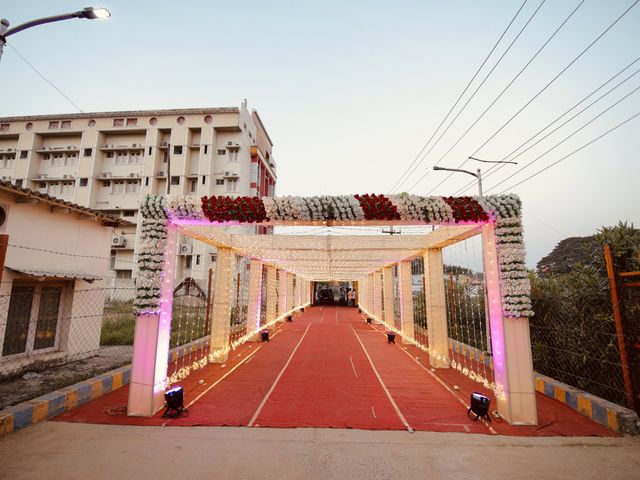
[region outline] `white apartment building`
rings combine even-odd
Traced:
[[[274,196],[276,180],[275,162],[272,156],[272,142],[256,111],[248,111],[246,100],[239,107],[85,113],[0,118],[0,179],[83,206],[111,214],[132,222],[132,226],[119,228],[112,237],[111,267],[114,271],[113,287],[131,287],[135,276],[136,245],[139,203],[145,194],[171,193],[187,195]],[[181,245],[181,256],[177,274],[188,277],[191,270],[206,270],[215,259],[203,246],[193,248],[186,242]],[[267,233],[263,227],[253,227],[259,233]]]

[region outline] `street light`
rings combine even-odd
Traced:
[[[0,60],[7,37],[14,34],[32,27],[44,24],[65,20],[76,18],[83,19],[102,19],[110,17],[111,13],[108,9],[101,7],[87,7],[79,11],[70,13],[40,18],[21,24],[13,28],[9,29],[10,24],[7,19],[0,19]]]
[[[482,181],[481,170],[479,167],[475,173],[467,170],[450,168],[435,166],[434,165],[433,170],[439,171],[438,170],[444,171],[459,172],[465,173],[473,176],[477,178],[479,193],[480,198],[483,196],[482,187]],[[468,159],[479,161],[485,163],[502,163],[517,164],[517,162],[509,161],[497,161],[483,160],[476,158],[472,157],[468,157]]]

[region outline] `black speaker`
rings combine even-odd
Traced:
[[[391,332],[388,332],[387,335],[388,344],[394,343],[395,345],[395,333]]]
[[[288,322],[292,322],[293,320],[293,319],[292,315],[288,315],[286,318],[287,323]]]
[[[367,317],[366,321],[369,325],[370,324],[372,323],[372,319],[369,317]]]
[[[268,342],[269,340],[269,330],[264,330],[260,332],[261,340],[263,342]]]

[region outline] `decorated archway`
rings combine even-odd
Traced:
[[[357,281],[358,305],[364,315],[383,323],[406,340],[428,352],[432,368],[454,368],[494,391],[499,414],[511,424],[537,424],[537,418],[528,319],[532,315],[521,220],[521,203],[515,195],[476,197],[425,197],[403,194],[306,197],[171,197],[148,195],[143,202],[135,306],[137,316],[128,415],[150,416],[163,407],[165,388],[210,362],[225,362],[230,351],[242,343],[255,340],[261,330],[311,303],[311,281]],[[451,358],[452,339],[448,330],[442,252],[445,247],[475,236],[482,238],[482,258],[486,296],[486,317],[490,338],[492,378]],[[207,318],[211,329],[200,343],[207,343],[206,353],[168,374],[175,268],[179,234],[217,248],[215,293]],[[439,227],[429,234],[408,237],[379,236],[249,235],[219,227],[244,226],[300,226],[433,225]],[[242,335],[231,336],[233,272],[236,256],[245,257],[249,273],[245,328]],[[428,321],[425,341],[413,329],[413,303],[417,297],[412,288],[411,260],[420,257],[424,266],[424,301]],[[390,304],[397,302],[397,322]]]

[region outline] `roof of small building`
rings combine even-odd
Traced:
[[[237,113],[240,111],[238,107],[212,107],[210,108],[196,108],[174,109],[146,110],[115,111],[107,112],[89,112],[77,113],[55,114],[49,114],[22,116],[0,117],[0,121],[26,121],[56,119],[73,119],[97,117],[122,117],[145,116],[151,116],[197,114],[214,114]]]
[[[8,191],[14,193],[19,196],[24,196],[34,198],[41,202],[64,208],[68,208],[76,211],[82,213],[95,216],[95,219],[101,221],[106,225],[111,226],[119,226],[134,225],[131,222],[88,207],[77,204],[26,188],[16,186],[9,182],[0,180],[0,190]]]

